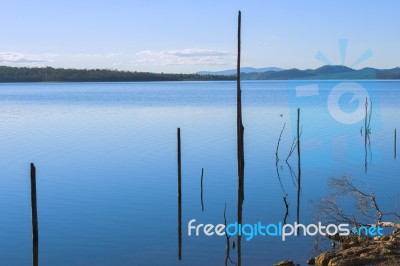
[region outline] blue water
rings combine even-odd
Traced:
[[[224,265],[226,254],[225,237],[187,236],[187,223],[193,218],[199,223],[223,224],[225,203],[227,222],[232,224],[237,218],[236,112],[236,84],[232,82],[151,82],[147,83],[52,83],[0,84],[0,261],[2,265],[30,265],[32,260],[29,163],[35,163],[37,170],[38,213],[39,219],[39,265]],[[329,178],[345,175],[353,177],[355,184],[365,192],[374,192],[382,208],[392,211],[400,197],[399,158],[394,158],[394,128],[400,129],[400,81],[247,81],[242,83],[243,93],[243,122],[245,129],[245,197],[243,205],[243,223],[277,223],[282,221],[286,210],[282,197],[287,194],[289,206],[288,223],[296,222],[297,194],[297,180],[293,180],[285,160],[296,133],[297,108],[301,108],[301,167],[300,222],[307,224],[319,219],[314,204],[333,190],[327,186]],[[314,237],[291,237],[285,242],[273,237],[256,237],[250,241],[242,240],[242,265],[270,265],[284,259],[291,259],[303,265],[307,258],[315,255]],[[178,223],[176,130],[181,127],[182,146],[182,261],[178,260]],[[364,137],[360,133],[365,122],[365,93],[372,100],[371,133],[366,157]],[[285,123],[279,150],[278,179],[275,163],[276,142]],[[205,211],[201,211],[200,192],[200,175],[204,167],[203,193]],[[289,163],[297,174],[297,151],[289,158]],[[231,249],[231,259],[237,263],[237,249]],[[339,95],[336,106],[331,104],[335,95]],[[354,206],[347,205],[350,212]],[[360,109],[360,115],[354,115]]]

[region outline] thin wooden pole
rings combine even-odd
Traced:
[[[33,253],[33,265],[36,266],[38,265],[38,223],[37,208],[36,177],[36,169],[33,163],[31,163],[30,166],[31,191],[31,199],[32,221],[32,231]]]
[[[397,152],[397,129],[395,129],[394,132],[394,157],[396,160]]]
[[[298,108],[297,113],[298,118],[297,119],[297,145],[298,163],[298,182],[297,201],[297,222],[300,223],[299,218],[300,220],[300,201],[301,183],[301,166],[300,139],[300,108]]]
[[[238,28],[237,49],[238,47],[237,56],[237,117],[237,142],[238,176],[238,223],[241,224],[242,222],[242,207],[244,199],[244,150],[243,135],[244,129],[242,121],[241,91],[240,77],[241,45],[241,10],[238,13]],[[237,239],[238,253],[237,251],[238,259],[238,266],[242,265],[241,264],[241,236],[242,235],[238,234]]]
[[[366,98],[365,105],[365,126],[364,124],[365,130],[365,142],[366,142],[368,131],[367,119],[368,117],[368,98]]]
[[[241,11],[239,11],[238,16],[238,43],[237,74],[237,142],[238,148],[237,146],[238,158],[238,173],[239,181],[243,186],[244,170],[244,136],[243,138],[244,133],[244,129],[242,121],[242,116],[241,85],[241,80],[240,75],[241,75],[240,71],[241,71],[240,65],[241,57]]]
[[[203,182],[204,168],[202,168],[200,181],[201,189],[201,205],[202,211],[204,211],[204,207],[203,196]]]
[[[177,141],[178,149],[177,147],[178,161],[178,255],[180,261],[182,258],[182,207],[181,186],[181,141],[180,128],[178,128],[177,131]]]
[[[368,108],[368,98],[366,98],[365,105],[365,123],[364,128],[365,126],[364,139],[364,147],[365,153],[364,162],[365,174],[367,171],[368,166],[367,157],[367,152],[368,154],[367,147],[367,142],[369,131],[367,124]]]

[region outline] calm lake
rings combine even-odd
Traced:
[[[224,222],[225,203],[227,224],[237,222],[238,188],[236,138],[236,82],[150,82],[146,83],[44,83],[0,84],[0,265],[32,265],[32,247],[29,163],[35,163],[37,170],[37,189],[39,232],[39,265],[226,265],[226,238],[222,236],[187,236],[188,222],[219,224]],[[394,153],[394,129],[400,129],[400,81],[341,81],[242,81],[245,164],[243,223],[282,223],[287,209],[282,199],[286,194],[289,207],[288,223],[296,222],[298,205],[300,222],[306,224],[319,221],[314,204],[331,193],[328,181],[330,177],[350,176],[361,190],[374,193],[383,210],[393,211],[400,196],[400,164]],[[285,242],[278,237],[255,236],[251,241],[241,240],[241,265],[270,265],[284,259],[292,259],[303,266],[308,258],[316,255],[313,236],[290,237]],[[182,150],[182,226],[181,261],[178,255],[177,127],[181,128]],[[301,108],[301,187],[298,202],[297,151],[285,162],[296,134],[297,108]],[[365,96],[372,101],[370,142],[365,146]],[[230,237],[230,258],[237,264],[237,237]],[[285,123],[278,152],[280,159],[276,167],[276,145]],[[200,178],[203,167],[203,210],[202,212]],[[353,206],[348,203],[347,210],[351,214]]]

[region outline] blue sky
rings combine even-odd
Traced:
[[[121,1],[64,0],[56,1],[40,0],[36,1],[0,0],[0,65],[21,66],[47,66],[73,68],[108,68],[124,70],[159,72],[181,72],[188,73],[203,70],[221,70],[235,67],[236,47],[237,11],[242,10],[242,62],[244,66],[262,67],[273,66],[284,68],[315,68],[325,64],[315,57],[319,51],[333,64],[342,64],[342,59],[338,43],[341,38],[346,45],[342,45],[344,64],[351,67],[362,54],[366,53],[365,60],[353,67],[357,69],[368,66],[380,68],[392,68],[400,65],[400,38],[397,28],[400,23],[400,2],[388,0],[376,1],[350,1],[338,0],[334,1],[288,0],[205,0],[199,1],[163,0]]]

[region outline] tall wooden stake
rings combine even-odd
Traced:
[[[237,62],[237,148],[238,170],[238,223],[241,224],[242,222],[242,207],[244,199],[244,146],[243,135],[244,129],[242,121],[241,94],[240,77],[241,45],[241,13],[239,10],[238,15],[238,48],[237,55],[238,53]],[[242,265],[241,264],[241,235],[238,234],[237,239],[238,252],[237,250],[238,257],[238,266]]]
[[[181,186],[181,143],[180,128],[178,128],[177,131],[177,138],[178,146],[177,150],[178,158],[177,157],[178,163],[178,255],[180,261],[182,258],[182,207]]]
[[[297,201],[297,222],[300,223],[299,218],[300,220],[300,202],[301,184],[301,162],[300,143],[300,108],[298,108],[297,113],[298,118],[297,119],[297,145],[298,163],[298,182]]]
[[[201,205],[202,211],[204,211],[204,207],[203,196],[203,180],[204,172],[204,168],[202,168],[201,173],[200,181],[201,191]]]
[[[238,19],[238,47],[237,70],[237,142],[238,148],[237,146],[238,156],[238,172],[239,182],[242,183],[244,175],[244,136],[243,138],[244,133],[244,129],[242,121],[242,113],[241,90],[240,74],[241,46],[241,13],[239,10]]]
[[[394,134],[394,157],[396,160],[397,152],[397,129],[395,129]]]

